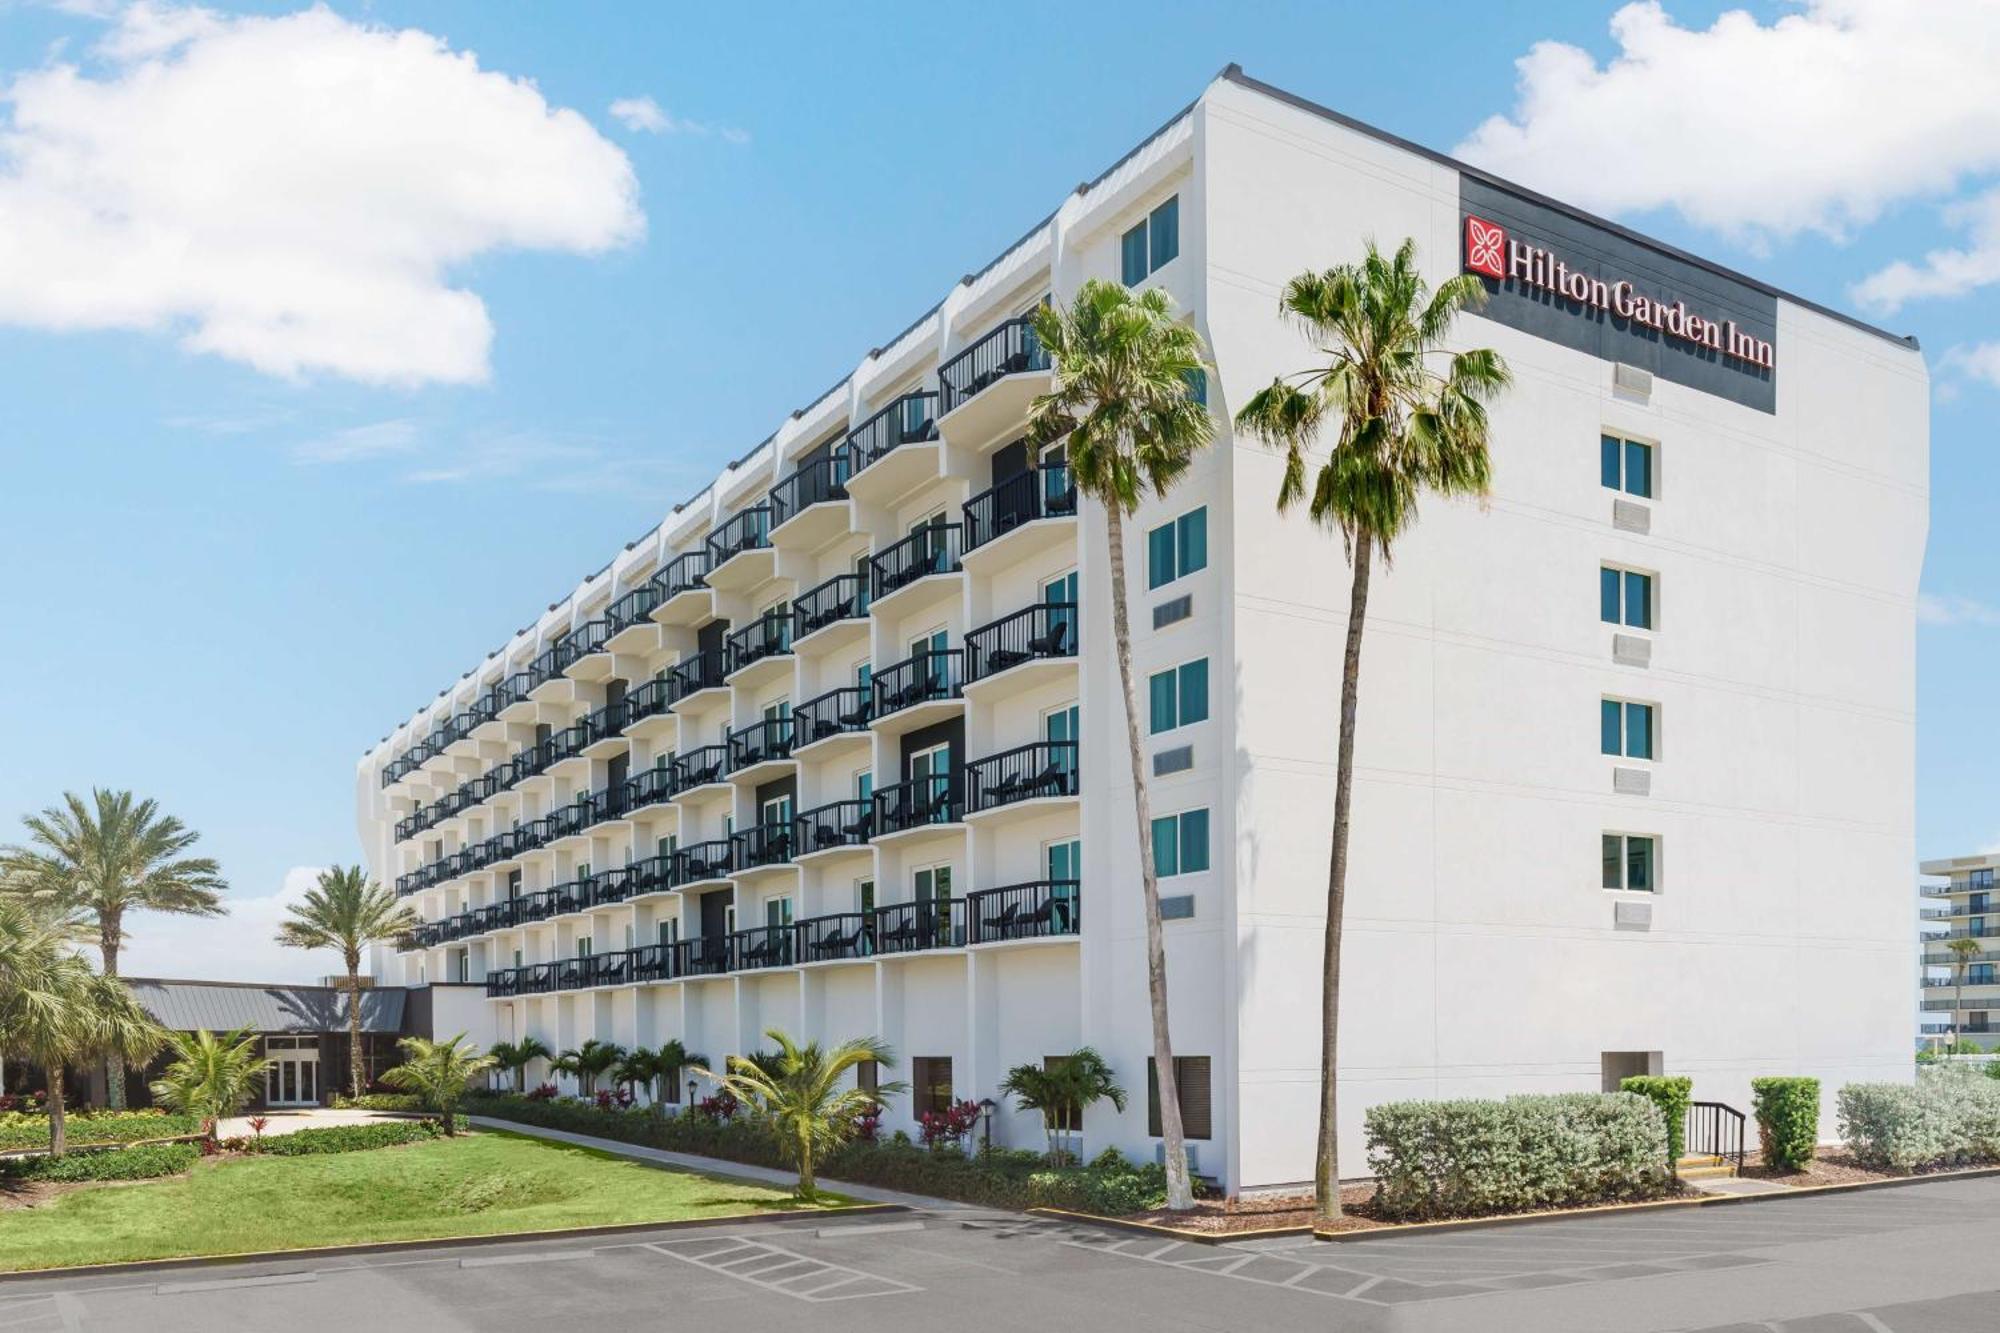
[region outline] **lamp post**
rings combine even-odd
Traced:
[[[982,1138],[982,1154],[989,1153],[991,1148],[991,1130],[992,1120],[998,1105],[990,1098],[982,1098],[977,1105]]]
[[[692,1113],[695,1107],[698,1084],[696,1079],[690,1078],[687,1083],[687,1096],[686,1111]]]

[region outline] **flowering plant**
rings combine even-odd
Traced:
[[[739,1108],[739,1104],[735,1096],[725,1089],[711,1096],[702,1098],[696,1105],[695,1109],[698,1114],[712,1122],[718,1123],[731,1121]]]
[[[857,1114],[852,1123],[853,1138],[862,1143],[875,1144],[879,1139],[883,1108],[878,1103]]]
[[[968,1100],[960,1100],[949,1104],[944,1112],[926,1111],[918,1118],[922,1140],[926,1147],[936,1150],[950,1144],[961,1144],[978,1122],[979,1108],[978,1103]]]
[[[558,1090],[555,1084],[546,1082],[539,1085],[528,1093],[528,1099],[536,1101],[551,1101],[556,1098]]]

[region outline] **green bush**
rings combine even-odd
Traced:
[[[370,1124],[338,1125],[304,1129],[284,1134],[231,1141],[231,1145],[244,1151],[273,1156],[305,1156],[360,1151],[427,1141],[441,1136],[441,1127],[433,1120],[412,1120]]]
[[[1966,1068],[1936,1067],[1919,1070],[1914,1084],[1849,1084],[1836,1096],[1840,1134],[1858,1163],[1879,1169],[1910,1171],[2000,1160],[2000,1084]]]
[[[1620,1082],[1621,1091],[1646,1097],[1658,1106],[1665,1120],[1668,1162],[1677,1164],[1685,1153],[1685,1129],[1687,1113],[1691,1101],[1692,1079],[1685,1076],[1658,1076],[1649,1075],[1627,1077]]]
[[[152,1110],[86,1111],[65,1116],[65,1138],[70,1145],[121,1143],[198,1134],[202,1126],[197,1118]],[[47,1147],[50,1121],[45,1113],[19,1111],[0,1113],[0,1150]]]
[[[1817,1148],[1820,1099],[1820,1081],[1809,1077],[1764,1077],[1752,1079],[1753,1107],[1758,1127],[1762,1157],[1765,1165],[1796,1171],[1812,1160]]]
[[[1669,1176],[1661,1156],[1667,1130],[1659,1107],[1644,1096],[1624,1093],[1525,1095],[1500,1100],[1420,1101],[1381,1104],[1367,1110],[1364,1119],[1370,1164],[1378,1179],[1377,1204],[1386,1217],[1416,1219],[1469,1216],[1650,1197],[1664,1192]]]
[[[0,1174],[10,1179],[46,1182],[68,1182],[152,1179],[189,1171],[201,1154],[199,1146],[191,1143],[173,1143],[73,1152],[60,1157],[13,1158],[0,1163]]]
[[[336,1094],[332,1099],[332,1106],[337,1109],[355,1109],[388,1112],[424,1112],[426,1108],[420,1095],[412,1093],[369,1093],[357,1097]]]

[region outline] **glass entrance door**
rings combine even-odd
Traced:
[[[319,1057],[316,1038],[266,1038],[266,1056],[271,1061],[266,1070],[266,1105],[274,1107],[316,1106],[319,1101]]]

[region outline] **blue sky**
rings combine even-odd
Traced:
[[[170,208],[200,244],[155,252],[146,216],[83,226],[59,211],[36,247],[0,251],[0,569],[0,823],[92,783],[134,787],[199,828],[236,887],[246,940],[141,923],[138,970],[265,974],[312,969],[258,949],[289,868],[356,858],[352,774],[361,751],[679,500],[1181,106],[1225,63],[1418,141],[1451,150],[1493,115],[1515,117],[1527,142],[1479,141],[1535,167],[1619,114],[1646,115],[1645,79],[1562,81],[1664,36],[1648,58],[1755,70],[1808,12],[1756,5],[1731,36],[1711,4],[1668,5],[1675,31],[1612,30],[1613,5],[1055,4],[829,7],[340,3],[302,23],[246,28],[233,14],[295,15],[290,5],[208,11],[0,3],[0,237],[50,202],[22,146],[76,148],[47,123],[124,117],[124,129],[84,148],[91,207]],[[1664,144],[1625,181],[1529,180],[1563,194],[1587,187],[1629,222],[1834,307],[1859,309],[1856,285],[1905,260],[1873,318],[1923,338],[1937,382],[1926,622],[1920,636],[1919,850],[1933,856],[2000,844],[1987,739],[1996,721],[1989,663],[2000,621],[1983,499],[1997,478],[1988,425],[2000,396],[1992,307],[1984,200],[2000,162],[1946,142],[1904,176],[1841,161],[1873,151],[1900,169],[1912,152],[1854,138],[1810,144],[1811,176],[1756,194],[1795,157],[1782,142],[1712,172],[1687,145]],[[269,78],[291,57],[335,80],[387,53],[402,28],[399,102],[372,120],[349,93],[312,107],[313,78]],[[377,279],[410,317],[371,327],[365,299]],[[534,88],[468,84],[454,51]],[[1786,96],[1746,71],[1735,116]],[[1525,74],[1514,62],[1545,40],[1581,49]],[[209,61],[173,95],[133,78]],[[329,193],[402,161],[357,202]],[[323,322],[289,323],[288,283]],[[1516,107],[1523,76],[1548,96],[1533,113]],[[1718,108],[1688,106],[1679,139]],[[1961,130],[1979,107],[1934,112]]]

